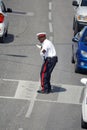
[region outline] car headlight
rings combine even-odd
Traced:
[[[82,21],[87,22],[87,16],[78,15],[77,18],[78,21]]]
[[[81,51],[82,56],[86,57],[87,59],[87,52],[82,50]]]

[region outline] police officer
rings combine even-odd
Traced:
[[[37,36],[38,39],[41,44],[42,45],[38,45],[37,43],[37,47],[40,48],[40,54],[43,58],[43,63],[41,69],[40,75],[41,83],[41,88],[43,89],[36,91],[39,93],[43,93],[41,94],[47,93],[47,94],[51,92],[51,83],[50,85],[51,74],[58,60],[57,56],[56,55],[56,51],[54,46],[51,41],[49,41],[46,37],[46,33],[44,32],[40,32],[42,33],[38,33]]]

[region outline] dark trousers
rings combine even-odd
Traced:
[[[47,57],[49,58],[45,58],[47,59],[43,61],[45,62],[42,64],[40,75],[41,81],[41,86],[43,91],[46,90],[51,90],[51,83],[50,85],[51,74],[58,60],[57,56],[56,56],[52,58]]]

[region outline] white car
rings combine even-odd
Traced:
[[[81,119],[81,124],[82,128],[86,128],[87,126],[87,78],[82,78],[81,81],[81,83],[85,84],[84,94],[83,97],[82,106]]]
[[[73,25],[74,35],[78,32],[86,25],[87,25],[87,0],[74,0],[72,3],[72,4],[74,8],[75,12],[73,20]]]
[[[7,38],[8,30],[9,22],[8,18],[8,14],[6,13],[10,12],[8,13],[12,12],[12,9],[10,8],[6,8],[4,2],[1,0],[0,1],[0,42],[3,43],[5,38],[6,36]]]

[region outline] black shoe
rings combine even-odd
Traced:
[[[41,94],[46,94],[51,93],[47,90],[38,90],[37,92]]]
[[[41,94],[42,94],[46,93],[42,90],[38,90],[37,92]]]

